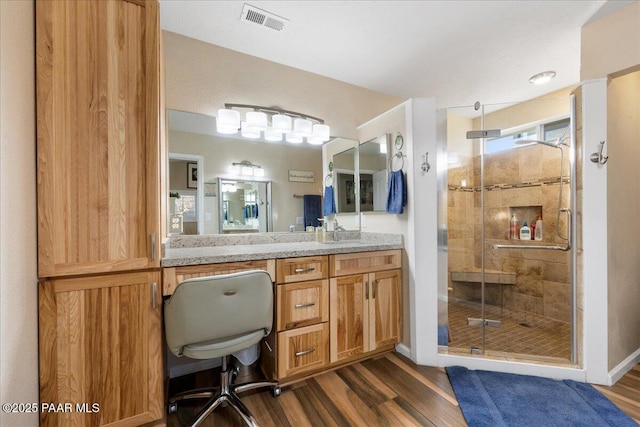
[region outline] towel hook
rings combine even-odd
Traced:
[[[424,173],[428,173],[430,169],[430,165],[428,161],[428,157],[429,153],[427,151],[424,156],[424,161],[421,165],[421,168]]]
[[[402,152],[403,151],[397,151],[389,160],[389,170],[392,172],[396,172],[393,170],[392,163],[394,158],[400,158],[402,161],[401,167],[397,170],[403,170],[404,166],[404,156]]]
[[[599,165],[603,165],[607,163],[608,159],[608,156],[604,156],[603,153],[603,149],[605,142],[606,141],[600,141],[598,151],[591,154],[590,159],[593,163],[595,163]]]

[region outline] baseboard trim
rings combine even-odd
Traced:
[[[395,348],[398,353],[410,359],[411,359],[411,351],[409,347],[401,343],[400,344],[396,344]]]
[[[639,348],[608,373],[608,385],[610,386],[614,384],[628,372],[636,366],[640,361],[640,348]]]

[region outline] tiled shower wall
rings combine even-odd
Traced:
[[[490,270],[516,273],[516,285],[485,284],[485,301],[490,304],[501,305],[529,321],[535,322],[535,316],[540,315],[570,323],[571,318],[569,252],[536,250],[504,249],[493,249],[494,244],[563,245],[567,243],[557,236],[556,213],[558,206],[560,167],[560,149],[539,145],[531,145],[485,156],[485,269]],[[448,182],[449,272],[481,268],[481,238],[482,214],[480,184],[480,156],[472,158],[458,158],[458,163],[448,170]],[[544,226],[543,242],[509,240],[509,222],[513,208],[518,212],[519,224],[535,222],[537,212],[541,212]],[[480,283],[454,282],[449,280],[450,297],[480,302]],[[569,184],[564,182],[562,207],[569,207]],[[560,217],[559,228],[565,237],[567,228],[566,216],[563,212]],[[568,149],[565,148],[564,176],[567,181],[569,174]]]

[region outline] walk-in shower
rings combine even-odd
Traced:
[[[447,173],[439,177],[441,217],[443,224],[440,246],[447,259],[446,277],[442,277],[439,284],[439,344],[441,353],[524,360],[548,363],[575,364],[575,262],[574,258],[575,222],[575,172],[572,112],[572,100],[568,94],[550,99],[516,103],[449,108],[446,113],[446,143]],[[535,240],[533,228],[537,223],[542,233]],[[526,225],[523,233],[513,233],[514,222],[519,231]]]

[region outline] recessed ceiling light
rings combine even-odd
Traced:
[[[529,82],[538,85],[546,83],[556,76],[556,72],[554,71],[547,71],[536,74],[529,79]]]

